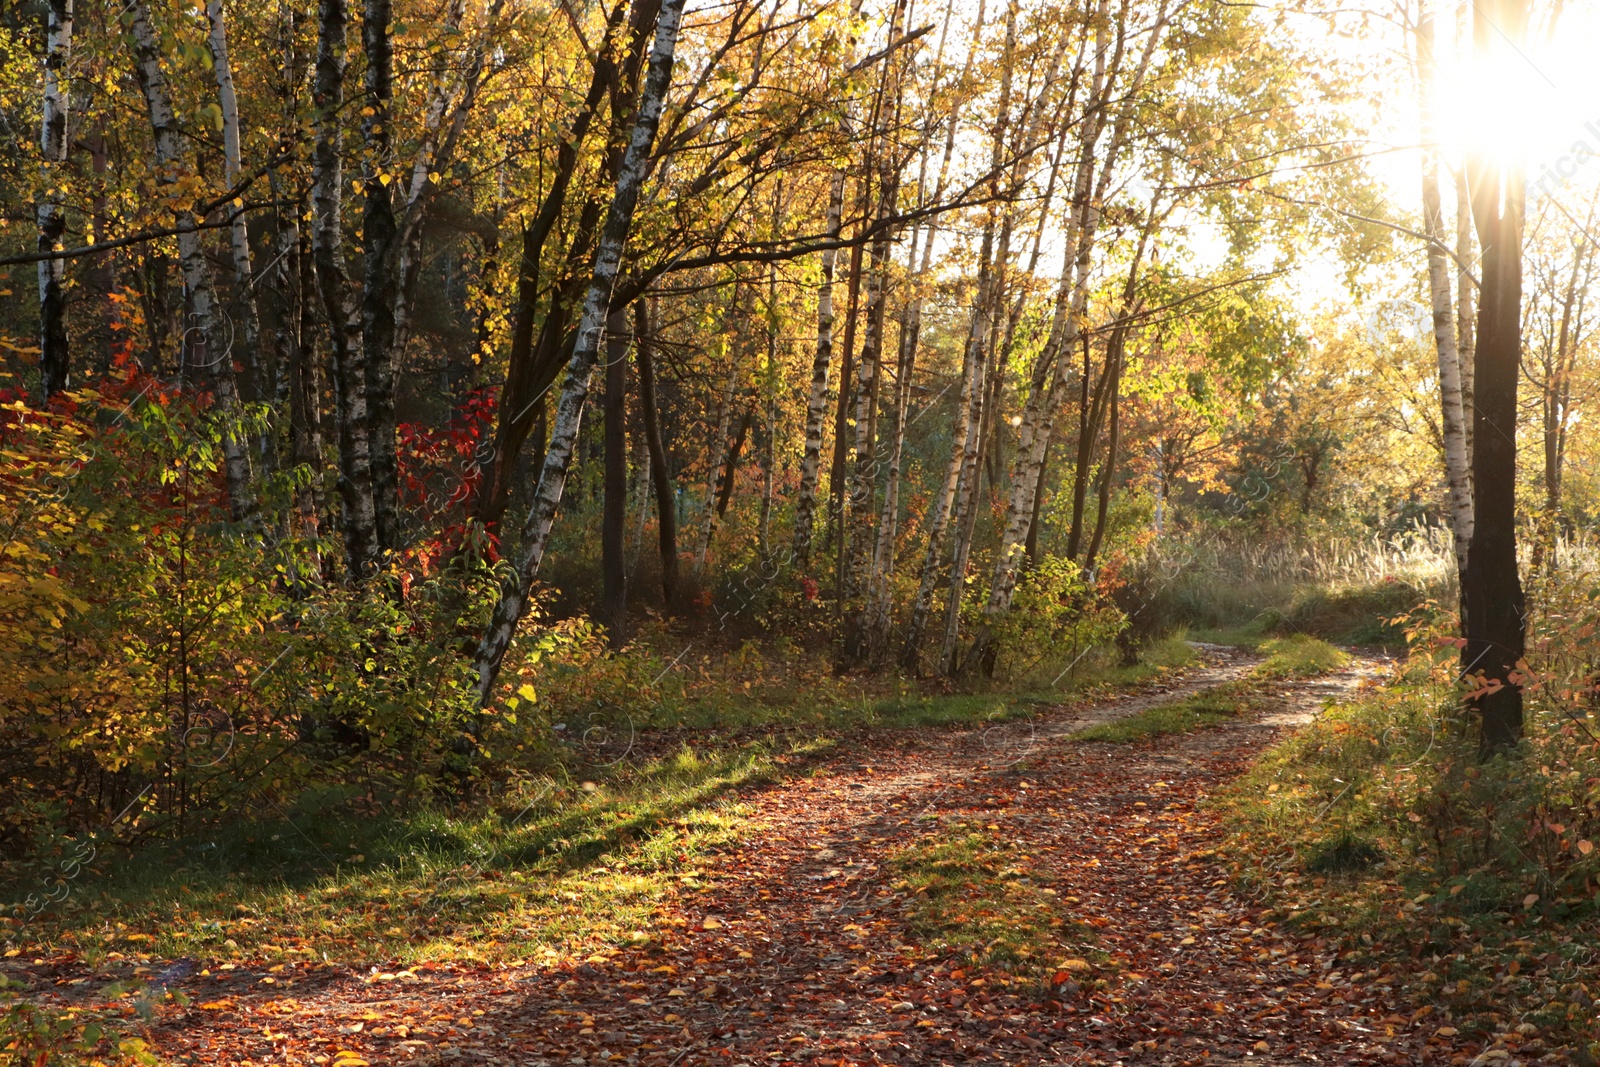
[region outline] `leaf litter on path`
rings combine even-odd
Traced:
[[[1218,847],[1223,835],[1203,802],[1330,689],[1361,676],[1351,668],[1320,687],[1273,682],[1272,697],[1221,726],[1125,745],[1074,743],[1073,724],[1131,714],[1151,703],[1140,697],[993,728],[898,735],[841,754],[809,775],[747,792],[748,831],[692,880],[685,880],[632,942],[547,966],[494,966],[470,961],[390,969],[297,963],[207,971],[174,983],[184,996],[157,1006],[149,1035],[162,1054],[177,1063],[489,1065],[888,1064],[1293,1064],[1467,1063],[1457,1034],[1408,1005],[1389,974],[1351,972],[1330,942],[1277,925],[1263,904],[1236,896]],[[977,964],[948,944],[917,935],[920,902],[895,859],[952,827],[971,828],[1015,848],[1022,863],[1004,876],[1028,881],[1066,935],[1029,969]],[[1242,664],[1210,666],[1205,686],[1237,678]],[[80,976],[63,960],[45,971],[63,986]]]

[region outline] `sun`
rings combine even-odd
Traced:
[[[1441,33],[1438,51],[1439,67],[1433,102],[1441,150],[1452,167],[1472,155],[1525,172],[1531,189],[1544,176],[1546,193],[1556,185],[1580,181],[1587,185],[1600,179],[1600,69],[1593,57],[1600,44],[1600,18],[1592,5],[1572,5],[1562,12],[1553,29],[1548,22],[1548,12],[1537,12],[1524,41],[1514,42],[1501,33],[1491,33],[1487,49],[1472,50],[1465,35]]]

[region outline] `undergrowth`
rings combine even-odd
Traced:
[[[555,744],[541,766],[456,802],[380,806],[357,786],[308,790],[291,802],[267,804],[252,817],[130,847],[77,834],[38,841],[30,861],[0,865],[0,900],[16,902],[0,916],[0,942],[40,953],[73,952],[89,961],[189,957],[212,959],[394,959],[547,957],[641,937],[670,895],[701,885],[702,860],[744,831],[744,815],[730,793],[800,771],[846,738],[860,740],[870,731],[972,726],[1027,717],[1071,691],[1115,689],[1149,680],[1191,663],[1194,651],[1177,638],[1157,643],[1141,665],[1085,673],[1075,684],[1023,694],[898,690],[843,699],[838,687],[804,670],[784,673],[801,655],[798,649],[759,650],[751,644],[725,659],[713,680],[692,669],[687,680],[655,687],[653,702],[622,712],[622,702],[638,689],[636,665],[597,659],[585,675],[564,665],[545,674],[549,702],[570,709],[549,717]]]
[[[1329,710],[1269,752],[1221,801],[1231,827],[1230,850],[1243,885],[1273,901],[1286,920],[1338,934],[1359,955],[1408,963],[1410,991],[1421,1007],[1441,1013],[1442,1021],[1524,1055],[1547,1049],[1573,1062],[1593,1062],[1600,1049],[1594,999],[1600,990],[1594,947],[1600,935],[1600,722],[1584,695],[1593,682],[1561,665],[1586,638],[1583,622],[1530,646],[1527,738],[1515,753],[1481,760],[1467,700],[1455,682],[1458,652],[1435,615],[1424,613],[1411,626],[1413,652],[1384,687]],[[1583,617],[1575,609],[1562,626]]]
[[[159,1062],[142,1039],[123,1035],[115,1024],[106,1019],[104,1013],[82,1009],[52,1009],[14,998],[14,984],[0,976],[0,1054],[0,1067],[153,1067]]]

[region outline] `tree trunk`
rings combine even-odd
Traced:
[[[761,453],[762,488],[757,532],[759,556],[764,564],[771,558],[771,524],[774,502],[777,453],[776,441],[778,392],[781,371],[778,365],[779,331],[780,322],[777,263],[769,264],[765,315],[766,327],[766,356],[761,388],[764,419]],[[783,207],[783,185],[781,179],[774,189],[771,239],[776,242],[780,236]]]
[[[934,592],[941,580],[956,582],[956,567],[966,565],[960,550],[969,457],[983,434],[982,407],[987,387],[985,343],[991,331],[989,305],[994,266],[995,206],[992,202],[981,238],[975,297],[963,357],[962,386],[958,401],[949,462],[929,519],[927,545],[919,576],[918,589],[912,603],[900,659],[902,668],[914,675],[921,674],[922,652]],[[990,193],[997,200],[1000,163],[1003,157],[1010,102],[1011,73],[1016,3],[1008,4],[1006,46],[1002,64],[1002,101],[992,134]],[[946,530],[954,515],[956,519],[956,545],[947,561],[945,553]],[[985,8],[981,1],[974,35],[980,31]],[[948,670],[948,655],[941,656],[939,671]]]
[[[604,409],[604,490],[602,525],[602,590],[599,619],[606,628],[608,642],[612,648],[621,647],[626,606],[625,528],[627,511],[627,443],[625,427],[626,407],[627,358],[631,339],[626,308],[621,306],[611,311],[607,319]]]
[[[933,503],[928,521],[927,544],[919,576],[918,589],[911,606],[906,637],[901,654],[901,667],[913,675],[921,675],[923,641],[932,607],[933,594],[944,572],[946,532],[964,466],[967,443],[976,431],[973,419],[975,397],[981,396],[983,385],[983,351],[970,332],[964,351],[962,386],[956,408],[950,455],[945,474]],[[992,234],[986,233],[981,262],[986,272]],[[971,331],[978,329],[976,307]],[[980,276],[980,296],[985,283]]]
[[[393,51],[390,35],[392,0],[365,0],[362,35],[365,64],[362,116],[363,162],[361,180],[364,208],[361,224],[362,276],[360,303],[361,340],[372,469],[372,493],[377,542],[381,550],[391,550],[398,545],[398,486],[392,427],[394,375],[390,360],[395,338],[396,273],[394,259],[397,225],[394,207],[393,159],[390,145]]]
[[[669,84],[684,0],[663,0],[639,109],[617,178],[615,195],[608,210],[555,423],[535,498],[526,521],[514,575],[505,583],[475,657],[476,695],[480,707],[488,704],[503,659],[526,608],[560,500],[582,416],[599,340]]]
[[[1025,541],[1024,556],[1029,565],[1037,564],[1042,556],[1040,536],[1043,510],[1046,498],[1045,483],[1050,463],[1050,457],[1055,441],[1055,421],[1053,417],[1046,428],[1042,460],[1035,475],[1032,512]]]
[[[194,361],[205,368],[225,419],[230,421],[240,414],[232,354],[219,320],[209,267],[198,230],[191,228],[177,235],[180,263],[197,326],[199,358]],[[158,183],[167,187],[178,183],[182,176],[185,139],[173,108],[161,61],[161,43],[149,20],[147,0],[131,0],[131,27],[137,75],[154,135]],[[250,517],[254,511],[247,452],[235,426],[226,426],[223,437],[224,466],[231,516],[236,522]],[[179,226],[193,227],[201,221],[186,209],[176,212]]]
[[[1457,327],[1457,335],[1466,448],[1470,457],[1474,447],[1474,404],[1476,318],[1475,301],[1478,283],[1473,276],[1475,263],[1471,192],[1467,165],[1462,165],[1453,171],[1456,196]],[[1474,7],[1468,3],[1457,8],[1457,33],[1459,39],[1466,40],[1471,38]]]
[[[1112,488],[1120,444],[1119,428],[1120,390],[1127,326],[1125,322],[1115,328],[1108,344],[1108,361],[1111,365],[1111,380],[1108,393],[1109,423],[1106,457],[1102,466],[1099,483],[1096,522],[1085,555],[1083,571],[1092,573],[1105,532]]]
[[[1055,435],[1055,422],[1075,346],[1087,316],[1090,294],[1090,269],[1111,169],[1125,144],[1133,107],[1166,21],[1163,6],[1127,88],[1117,88],[1125,49],[1122,29],[1108,61],[1106,29],[1096,29],[1095,65],[1090,82],[1066,229],[1066,245],[1070,253],[1064,261],[1049,338],[1036,371],[1018,435],[1017,451],[1000,548],[997,552],[985,614],[1008,611],[1023,561],[1036,553],[1036,529],[1049,447]],[[1159,190],[1153,200],[1125,286],[1124,305],[1130,302],[1145,249],[1156,223]],[[1114,120],[1108,116],[1114,89],[1124,100]],[[1075,496],[1075,531],[1081,527],[1081,492]],[[993,649],[983,648],[983,666],[992,667]],[[1081,55],[1073,76],[1073,98],[1081,72]],[[1101,155],[1098,147],[1108,128],[1110,133]],[[1100,6],[1102,19],[1109,7],[1103,0]],[[1077,550],[1075,537],[1069,552]]]
[[[474,517],[489,527],[497,526],[507,504],[518,457],[533,428],[536,414],[570,354],[565,342],[571,301],[582,296],[579,264],[585,264],[590,250],[588,240],[599,218],[597,202],[586,203],[562,270],[557,273],[546,313],[540,323],[541,273],[545,247],[563,212],[585,140],[595,116],[620,76],[635,84],[643,39],[660,6],[652,0],[641,0],[630,7],[628,49],[621,76],[615,59],[616,35],[630,6],[620,2],[612,8],[587,93],[557,151],[551,184],[532,223],[524,227],[517,293],[506,378],[500,392],[494,444],[479,464],[483,471],[473,510]],[[534,323],[540,322],[537,345]],[[614,116],[613,126],[625,117]]]
[[[862,592],[871,563],[876,512],[872,505],[877,483],[877,423],[882,343],[890,243],[887,227],[873,241],[869,258],[863,346],[856,364],[853,461],[848,471],[849,534],[840,545],[848,548],[844,587],[845,598],[855,598]],[[892,193],[886,191],[880,198],[880,210],[892,211]]]
[[[939,659],[940,674],[953,675],[959,670],[958,645],[960,633],[960,614],[966,588],[966,574],[978,511],[984,446],[987,438],[987,420],[992,416],[986,407],[990,358],[985,350],[993,327],[991,297],[981,315],[983,339],[977,342],[979,349],[976,355],[978,376],[967,418],[969,429],[962,455],[957,487],[953,535],[943,636]]]
[[[1467,446],[1455,312],[1452,304],[1445,229],[1442,210],[1432,104],[1435,65],[1433,12],[1424,7],[1417,28],[1417,60],[1419,71],[1423,152],[1423,202],[1433,328],[1439,373],[1444,457],[1451,504],[1452,524],[1458,575],[1464,575],[1473,528],[1470,459]]]
[[[808,565],[813,535],[816,492],[819,480],[824,418],[827,406],[827,387],[833,352],[833,296],[836,249],[828,248],[822,254],[821,270],[822,276],[818,297],[817,338],[807,410],[804,448],[795,517],[794,554],[798,566],[803,570]],[[824,240],[836,240],[840,233],[844,188],[844,172],[836,171],[831,181],[825,225]]]
[[[720,521],[724,518],[730,502],[740,458],[754,419],[753,408],[746,407],[733,440],[729,446],[720,479],[715,512],[716,519]]]
[[[1473,276],[1475,257],[1471,200],[1465,166],[1454,171],[1457,205],[1456,261],[1457,265],[1457,341],[1460,387],[1463,409],[1463,421],[1466,451],[1470,457],[1473,449],[1474,417],[1475,344],[1477,319],[1475,307],[1478,283]],[[1464,14],[1469,9],[1464,5],[1461,10]]]
[[[1091,341],[1086,336],[1083,340],[1084,359],[1080,380],[1079,422],[1077,447],[1073,472],[1071,517],[1065,554],[1067,559],[1076,561],[1082,546],[1082,536],[1088,484],[1093,455],[1093,446],[1099,435],[1099,417],[1103,407],[1104,390],[1108,382],[1108,366],[1104,366],[1091,394],[1089,386],[1091,375]]]
[[[742,342],[736,338],[730,357],[730,364],[719,406],[718,425],[711,442],[715,450],[707,470],[701,520],[701,531],[694,558],[696,575],[705,565],[718,518],[721,512],[717,505],[721,481],[720,472],[727,463],[731,451],[729,436],[737,383],[738,345]],[[736,293],[730,304],[730,311],[739,304],[736,285]]]
[[[233,303],[240,324],[248,386],[258,400],[271,396],[270,376],[262,365],[260,329],[254,288],[248,225],[244,215],[240,212],[232,221],[229,232],[234,281]],[[231,189],[243,178],[240,117],[228,49],[226,19],[222,0],[207,0],[206,9],[210,27],[209,42],[222,119],[226,184]],[[264,463],[270,461],[269,437],[262,436],[262,458]]]
[[[850,443],[848,414],[851,408],[855,374],[854,345],[863,260],[859,243],[851,249],[838,395],[834,421],[834,445],[830,468],[828,532],[829,538],[838,538],[835,573],[835,597],[842,600],[847,546],[847,532],[844,526],[847,471]],[[864,194],[858,200],[858,216],[865,213]]]
[[[284,320],[281,350],[285,356],[288,382],[292,462],[309,469],[311,477],[296,494],[302,535],[314,539],[320,531],[322,466],[324,442],[321,409],[322,379],[315,347],[308,342],[313,335],[314,320],[312,309],[315,296],[309,269],[309,248],[303,246],[296,222],[291,218],[285,228],[292,242],[292,251],[279,258],[280,291],[293,292],[295,298],[284,301]]]
[[[646,301],[642,299],[635,303],[636,360],[638,368],[640,413],[650,457],[650,468],[658,514],[658,537],[664,607],[673,608],[678,579],[677,500],[660,428],[658,397],[655,384],[653,361],[650,349],[650,316]]]
[[[1476,698],[1482,718],[1480,745],[1485,754],[1510,749],[1523,737],[1522,687],[1513,677],[1525,646],[1525,607],[1517,560],[1515,495],[1517,394],[1521,349],[1521,259],[1524,192],[1521,171],[1477,156],[1468,162],[1472,212],[1483,259],[1476,353],[1473,458],[1474,526],[1464,597],[1466,632],[1463,668],[1482,677],[1487,689]],[[1490,10],[1476,9],[1474,47],[1483,56],[1503,41],[1520,42],[1526,17],[1526,0],[1484,0]],[[1496,129],[1489,135],[1504,140],[1513,131]]]
[[[1010,127],[1018,3],[1014,0],[1007,5],[997,113],[992,135],[990,195],[991,201],[981,246],[978,297],[967,344],[976,347],[979,381],[970,399],[969,424],[957,486],[954,531],[944,629],[939,662],[941,674],[953,675],[959,670],[958,649],[961,609],[966,587],[968,562],[978,513],[983,460],[994,413],[991,381],[997,376],[999,356],[996,343],[998,313],[1004,300],[1010,241],[1016,210],[1015,202],[1000,204],[1000,171]],[[993,235],[998,220],[999,234],[997,247]]]
[[[346,0],[319,0],[319,25],[315,88],[318,107],[312,178],[313,250],[319,291],[330,340],[337,405],[336,429],[339,452],[338,489],[348,577],[362,583],[376,571],[382,558],[373,499],[366,372],[361,337],[360,311],[352,300],[343,255],[343,137],[341,117],[344,102],[346,41],[348,18]]]
[[[917,346],[916,334],[908,322],[912,308],[908,304],[902,323],[897,365],[894,417],[890,456],[887,466],[883,503],[866,591],[866,605],[862,651],[867,660],[877,661],[888,644],[892,622],[892,593],[904,448]],[[912,241],[910,251],[913,267],[917,252],[916,241]]]
[[[71,57],[74,12],[73,0],[48,0],[41,135],[41,196],[37,208],[39,253],[59,251],[66,224],[61,188],[69,150],[68,121],[70,94],[66,70]],[[70,351],[65,319],[65,259],[44,259],[37,266],[40,319],[40,357],[42,393],[48,399],[70,386]]]

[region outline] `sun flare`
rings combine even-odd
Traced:
[[[1441,148],[1451,165],[1477,153],[1499,163],[1523,168],[1532,186],[1543,175],[1558,174],[1563,181],[1573,180],[1584,167],[1600,171],[1600,71],[1593,59],[1595,45],[1600,39],[1600,19],[1591,8],[1566,10],[1555,32],[1536,24],[1521,44],[1496,34],[1485,53],[1473,53],[1466,40],[1441,40],[1433,102]]]

